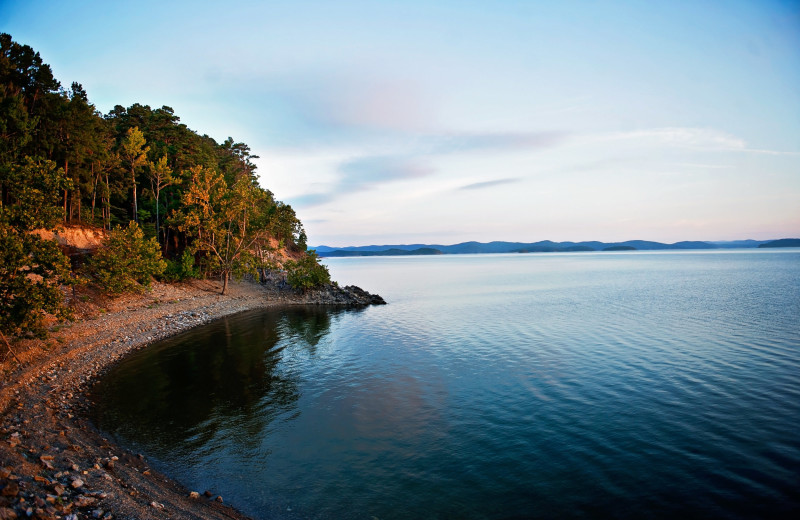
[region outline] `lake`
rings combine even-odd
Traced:
[[[758,250],[383,257],[325,259],[335,280],[381,294],[389,305],[363,309],[283,308],[236,315],[184,333],[130,356],[96,386],[95,421],[120,444],[147,455],[153,466],[200,493],[209,488],[247,514],[260,519],[425,519],[774,517],[800,514],[800,250]]]

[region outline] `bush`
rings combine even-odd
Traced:
[[[181,281],[200,277],[200,269],[194,265],[194,256],[189,250],[185,250],[179,259],[166,261],[166,268],[163,274],[162,278],[166,281],[170,282]]]
[[[44,318],[48,313],[58,318],[70,318],[69,309],[64,306],[60,285],[73,283],[67,258],[62,253],[55,241],[42,239],[37,235],[16,230],[5,221],[0,210],[0,330],[6,334],[21,336],[27,334],[32,334],[39,337],[45,337]]]
[[[134,222],[130,222],[127,228],[123,229],[119,227],[112,231],[106,246],[95,253],[89,264],[91,272],[97,284],[102,289],[109,293],[116,294],[127,292],[139,292],[150,287],[153,276],[161,275],[166,268],[166,263],[162,257],[159,245],[153,237],[147,241],[141,228]]]
[[[286,262],[284,266],[287,271],[287,281],[294,289],[300,289],[304,291],[330,283],[330,274],[327,267],[319,263],[319,259],[314,250],[311,250],[306,253],[302,259],[296,262],[291,260]]]

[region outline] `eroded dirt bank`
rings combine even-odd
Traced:
[[[303,295],[271,285],[266,286],[246,282],[230,284],[226,296],[219,295],[220,284],[209,280],[177,285],[155,284],[149,293],[108,300],[84,294],[77,304],[77,322],[60,327],[46,341],[30,341],[19,346],[17,356],[22,364],[8,354],[0,365],[0,520],[8,518],[76,519],[87,518],[150,519],[176,518],[240,519],[246,517],[227,505],[213,490],[188,490],[149,467],[145,457],[127,451],[108,440],[86,420],[85,392],[90,381],[129,353],[165,337],[227,315],[268,306],[342,302],[341,290],[333,289],[322,293]]]

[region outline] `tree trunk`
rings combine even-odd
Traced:
[[[135,175],[135,168],[132,168],[131,172],[132,172],[133,196],[133,205],[134,221],[138,223],[138,212],[137,197],[137,193]]]
[[[108,171],[106,171],[106,214],[105,218],[107,218],[107,228],[104,220],[104,228],[110,231],[111,218],[110,213],[111,206],[110,201],[111,194],[109,180]]]
[[[64,221],[66,224],[69,220],[68,212],[68,191],[64,189],[64,201],[63,206]],[[65,164],[64,169],[65,175],[68,179],[68,160],[65,160]]]
[[[156,189],[156,224],[157,242],[161,245],[160,229],[159,222],[159,199],[160,189]]]
[[[92,226],[96,225],[95,220],[95,211],[96,199],[97,187],[99,176],[95,176],[94,171],[94,161],[91,164],[91,170],[93,182],[92,200],[91,211],[91,218],[90,216]]]
[[[228,271],[223,270],[222,275],[222,279],[223,285],[221,294],[224,295],[226,294],[226,290],[227,288],[229,275]]]

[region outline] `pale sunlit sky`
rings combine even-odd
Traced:
[[[0,31],[37,50],[65,87],[78,80],[100,112],[135,103],[171,107],[190,128],[221,141],[229,136],[249,144],[256,156],[262,185],[293,206],[306,226],[310,245],[350,245],[508,240],[530,242],[541,240],[699,240],[766,239],[800,236],[800,1],[526,1],[269,2],[0,0]]]

